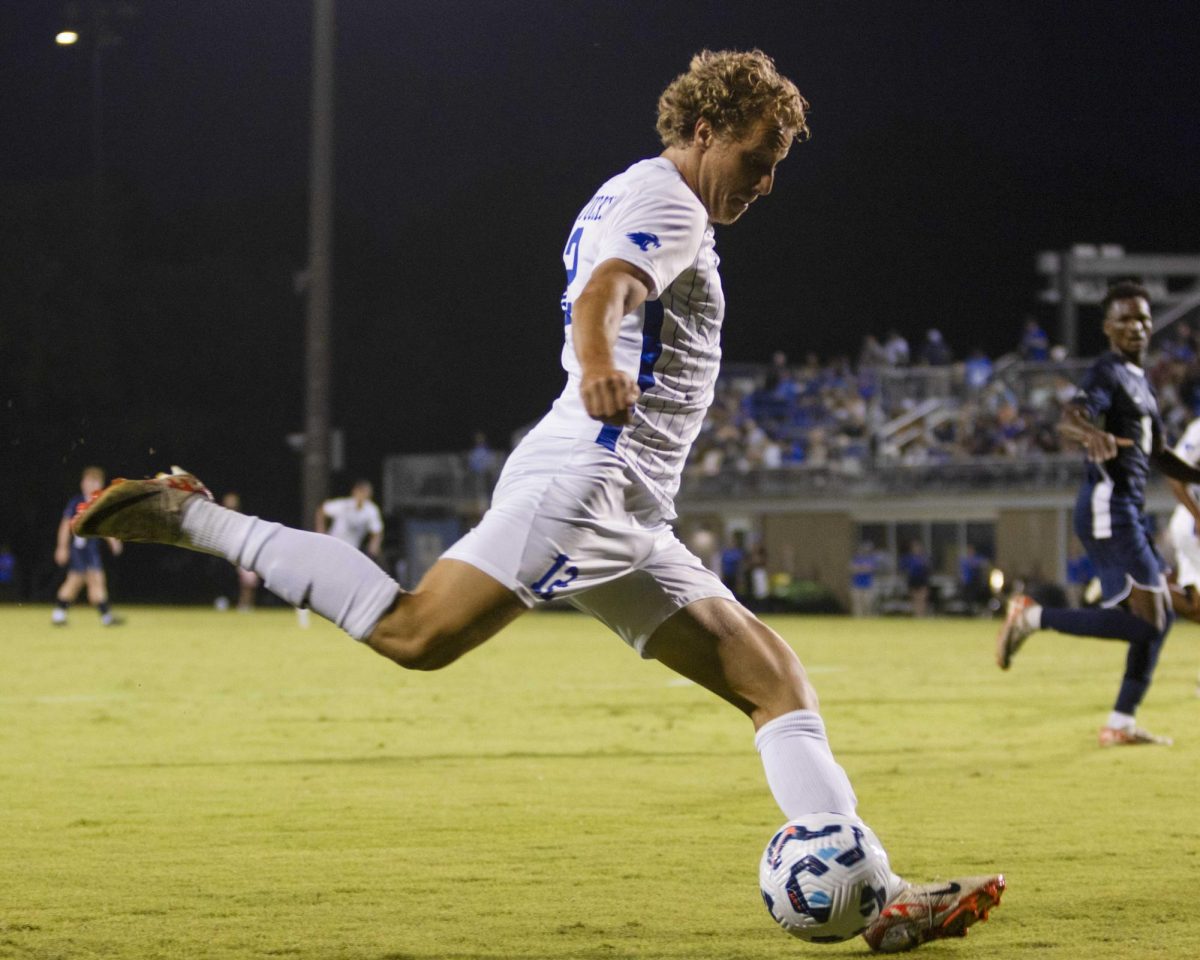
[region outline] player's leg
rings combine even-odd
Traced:
[[[771,792],[789,820],[830,812],[856,817],[856,798],[846,773],[831,754],[815,692],[797,656],[781,637],[735,601],[717,597],[695,601],[668,618],[650,637],[642,651],[743,710],[756,726],[756,740]],[[863,935],[872,949],[883,952],[904,952],[932,939],[961,936],[998,904],[1006,884],[1002,875],[973,876],[943,883],[912,885],[893,873],[887,903]]]
[[[52,623],[56,625],[63,625],[67,624],[69,606],[75,601],[84,585],[84,571],[71,568],[56,593],[56,604],[52,614]]]
[[[368,645],[382,655],[407,668],[429,670],[441,668],[483,643],[527,610],[528,606],[500,582],[469,563],[454,559],[443,558],[436,562],[411,592],[399,592],[392,606],[366,638]]]
[[[56,594],[56,599],[68,603],[74,603],[85,584],[84,572],[71,569],[66,575]]]
[[[796,654],[779,635],[735,600],[729,590],[665,528],[656,538],[655,549],[643,567],[571,598],[573,603],[613,629],[642,655],[656,659],[737,707],[752,720],[769,787],[786,817],[793,819],[816,813],[838,813],[857,818],[855,796],[846,774],[831,754],[816,694]],[[909,949],[933,938],[962,935],[966,927],[983,918],[998,901],[1005,884],[1001,876],[963,878],[955,883],[914,887],[895,876],[887,906],[865,935],[873,949],[889,952]]]
[[[412,593],[405,593],[372,559],[339,539],[248,516],[214,503],[198,479],[183,473],[149,480],[113,482],[76,518],[75,529],[79,535],[167,543],[220,556],[260,576],[265,586],[295,607],[308,607],[402,666],[424,669],[440,668],[488,638],[530,605],[480,569],[458,561],[440,560]],[[513,539],[506,530],[492,523],[495,540]]]
[[[120,625],[123,621],[112,612],[107,586],[106,574],[102,566],[96,565],[88,568],[85,574],[89,602],[97,611],[104,626]]]
[[[1105,727],[1101,730],[1100,738],[1102,745],[1119,745],[1147,743],[1170,744],[1170,738],[1157,737],[1138,727],[1135,720],[1135,714],[1149,688],[1161,650],[1174,619],[1166,593],[1163,589],[1152,590],[1134,586],[1126,602],[1131,613],[1152,627],[1153,635],[1149,642],[1142,644],[1131,644],[1127,653],[1126,665],[1116,700]]]
[[[1159,631],[1152,613],[1144,609],[1139,616],[1128,608],[1127,599],[1135,588],[1152,589],[1162,580],[1159,560],[1144,529],[1136,517],[1129,517],[1118,523],[1112,522],[1104,537],[1094,537],[1090,502],[1081,497],[1076,513],[1076,533],[1086,549],[1100,580],[1103,603],[1099,608],[1053,608],[1041,606],[1025,595],[1014,596],[1008,603],[1006,618],[996,638],[996,660],[1001,669],[1008,669],[1015,655],[1034,632],[1046,629],[1069,635],[1118,640],[1145,647],[1154,643]]]
[[[716,597],[696,601],[669,617],[649,638],[643,652],[737,707],[752,720],[768,783],[781,809],[789,819],[819,811],[855,815],[856,798],[846,775],[830,751],[817,696],[795,652],[776,633],[735,600]]]
[[[91,605],[98,608],[103,604],[107,604],[108,598],[106,579],[103,569],[92,567],[85,572],[85,579],[88,600]]]
[[[219,506],[197,478],[181,471],[147,480],[116,480],[95,496],[75,518],[72,532],[83,537],[111,537],[124,541],[165,543],[219,556],[258,574],[269,589],[294,606],[309,606],[359,640],[365,639],[394,602],[400,587],[366,556],[335,538],[291,528]]]

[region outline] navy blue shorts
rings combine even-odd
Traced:
[[[73,538],[69,554],[68,569],[73,572],[83,573],[90,569],[102,569],[100,541],[96,539]]]
[[[1105,484],[1084,484],[1077,499],[1074,517],[1075,532],[1084,546],[1095,568],[1102,590],[1102,605],[1111,607],[1121,602],[1134,586],[1153,591],[1165,590],[1164,565],[1155,548],[1147,518],[1135,503],[1107,498],[1112,486]]]

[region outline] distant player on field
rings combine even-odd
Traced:
[[[1005,670],[1032,632],[1047,628],[1074,635],[1121,640],[1129,644],[1125,671],[1114,707],[1098,736],[1101,746],[1171,744],[1171,739],[1154,735],[1136,725],[1135,714],[1148,689],[1163,643],[1174,619],[1162,563],[1153,544],[1145,514],[1145,488],[1151,464],[1177,483],[1175,492],[1193,513],[1197,508],[1183,484],[1200,483],[1200,471],[1165,448],[1164,433],[1154,392],[1142,368],[1152,326],[1148,291],[1139,285],[1125,281],[1110,288],[1102,303],[1103,328],[1111,347],[1086,372],[1075,400],[1066,409],[1059,428],[1063,437],[1085,449],[1089,465],[1076,502],[1075,531],[1091,558],[1102,587],[1101,609],[1043,608],[1022,594],[1009,601],[1006,620],[997,638],[997,663]]]
[[[704,52],[660,96],[658,126],[665,149],[606,181],[573,219],[562,255],[567,279],[562,304],[564,390],[547,414],[520,443],[503,468],[489,509],[478,525],[441,557],[410,593],[368,560],[340,542],[225,510],[210,502],[197,478],[187,474],[113,484],[80,515],[75,526],[81,534],[155,540],[219,554],[260,573],[268,587],[295,604],[303,602],[401,666],[425,670],[443,667],[484,642],[532,606],[563,598],[611,628],[642,656],[656,659],[742,710],[752,720],[770,789],[788,819],[824,811],[855,816],[856,796],[829,746],[814,690],[792,648],[734,599],[729,589],[677,539],[670,525],[682,468],[713,398],[725,305],[715,249],[714,224],[732,224],[773,188],[775,171],[796,139],[807,138],[806,101],[763,52]],[[1005,882],[998,874],[915,888],[893,875],[882,912],[864,935],[875,950],[907,949],[934,938],[961,935],[998,901]]]
[[[52,624],[64,627],[68,622],[68,609],[77,598],[82,588],[86,585],[89,602],[99,611],[101,623],[106,626],[119,625],[122,621],[111,609],[99,542],[74,535],[69,527],[78,508],[105,486],[105,473],[100,467],[90,466],[83,470],[80,482],[80,493],[69,501],[59,522],[54,559],[57,566],[67,568],[66,577],[57,592],[55,607],[52,612]],[[122,553],[122,542],[110,537],[107,541],[114,556]]]
[[[315,530],[320,533],[327,533],[358,549],[364,549],[367,554],[376,560],[380,559],[384,527],[380,508],[372,501],[373,489],[368,480],[358,480],[353,487],[350,496],[324,501],[316,511],[315,520]]]
[[[1197,499],[1199,488],[1186,485],[1174,479],[1167,479],[1179,502],[1171,517],[1167,533],[1175,558],[1174,571],[1168,577],[1174,613],[1200,623],[1200,536],[1197,532],[1200,527],[1200,506]],[[1194,468],[1200,464],[1200,418],[1190,423],[1174,449],[1176,455]],[[1197,677],[1196,693],[1200,697],[1200,677]]]

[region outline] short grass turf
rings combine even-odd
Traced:
[[[301,631],[289,610],[240,614],[190,609],[130,608],[123,627],[103,630],[89,610],[75,610],[68,628],[51,628],[48,607],[0,607],[0,958],[352,958],[356,960],[480,960],[484,958],[741,960],[867,954],[864,943],[813,947],[779,933],[763,908],[756,885],[757,857],[781,817],[765,787],[748,721],[714,697],[635,655],[597,624],[571,614],[532,614],[448,670],[426,675],[401,671],[321,622]],[[1011,883],[1003,905],[967,939],[929,944],[921,952],[945,958],[1199,958],[1197,792],[1200,787],[1200,702],[1194,697],[1200,629],[1185,623],[1172,634],[1143,714],[1144,723],[1178,738],[1175,748],[1099,749],[1094,737],[1114,693],[1124,647],[1039,634],[1005,674],[992,664],[993,622],[778,618],[770,621],[802,655],[821,693],[833,747],[857,787],[861,813],[883,839],[899,872],[918,880],[1003,870]]]

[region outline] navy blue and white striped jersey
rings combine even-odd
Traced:
[[[1083,408],[1097,426],[1115,436],[1133,440],[1132,445],[1119,448],[1117,457],[1102,464],[1088,463],[1088,482],[1094,485],[1111,485],[1111,498],[1135,503],[1139,508],[1144,505],[1145,489],[1150,469],[1150,456],[1156,447],[1162,447],[1164,429],[1159,413],[1156,397],[1143,369],[1111,351],[1099,357],[1084,375],[1073,403]]]
[[[682,468],[711,402],[721,358],[720,333],[725,307],[712,226],[705,209],[670,160],[661,157],[640,161],[605,183],[582,209],[572,227],[563,256],[568,282],[562,300],[565,341],[561,356],[568,383],[550,411],[532,431],[538,436],[593,440],[617,453],[655,498],[666,520],[675,517],[673,501],[679,486]],[[653,283],[646,302],[622,319],[614,351],[615,366],[636,380],[641,392],[633,410],[632,423],[624,428],[606,426],[588,416],[579,393],[581,372],[572,341],[572,306],[599,264],[615,257],[643,270]]]

